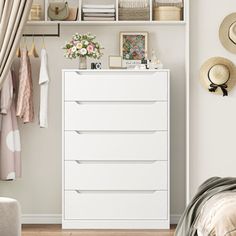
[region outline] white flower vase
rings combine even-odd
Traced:
[[[88,69],[87,68],[87,58],[85,57],[79,57],[79,69],[84,70]]]

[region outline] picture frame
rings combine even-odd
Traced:
[[[109,68],[112,69],[121,69],[122,67],[122,57],[120,56],[109,56]]]
[[[147,59],[148,57],[148,32],[130,32],[126,31],[128,32],[120,32],[120,55],[122,58],[123,62],[123,66],[129,65],[132,64],[140,64],[141,60],[143,59]]]

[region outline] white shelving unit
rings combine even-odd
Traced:
[[[37,0],[37,3],[41,3],[41,4],[44,8],[44,17],[45,18],[40,21],[28,21],[28,25],[52,25],[56,24],[67,25],[117,25],[150,25],[154,24],[159,25],[185,25],[186,23],[185,19],[186,17],[186,12],[185,7],[184,5],[183,20],[177,21],[157,21],[152,19],[153,17],[153,4],[154,6],[153,0],[149,0],[150,12],[150,20],[142,21],[121,21],[118,16],[119,14],[119,0],[103,0],[99,1],[99,4],[113,4],[115,5],[116,15],[116,20],[114,21],[83,21],[82,18],[82,7],[84,3],[90,3],[88,4],[96,3],[94,4],[98,3],[94,0],[68,0],[69,6],[76,6],[79,8],[78,17],[76,21],[52,21],[48,18],[47,11],[47,10],[50,0]]]
[[[153,21],[151,22],[147,21],[30,21],[26,24],[29,25],[53,25],[60,24],[65,26],[68,25],[68,26],[71,25],[184,25],[187,23],[184,21]]]

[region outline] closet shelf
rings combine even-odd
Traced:
[[[64,26],[68,25],[184,25],[187,23],[184,21],[29,21],[28,20],[27,25],[37,25],[41,26],[50,25],[60,24]]]
[[[42,13],[40,17],[41,21],[29,21],[27,25],[39,25],[41,26],[58,24],[63,25],[74,25],[78,26],[87,25],[91,26],[94,25],[110,25],[114,26],[119,25],[125,26],[138,25],[144,26],[149,25],[186,25],[186,21],[185,0],[183,8],[180,8],[180,13],[178,18],[175,14],[173,16],[171,10],[164,14],[161,10],[157,12],[155,11],[156,9],[155,0],[145,0],[147,6],[139,8],[140,4],[136,7],[132,7],[125,5],[120,6],[121,0],[99,0],[99,2],[94,0],[68,0],[69,7],[78,9],[78,15],[75,21],[50,21],[50,17],[48,15],[48,10],[49,4],[52,0],[40,0],[42,9]],[[112,14],[112,19],[114,18],[116,21],[84,21],[83,5],[89,5],[93,6],[93,4],[98,4],[112,6],[112,10],[114,10],[114,16]],[[156,19],[161,19],[166,20],[171,19],[174,21],[156,21]],[[144,12],[140,11],[137,11],[137,9],[141,9],[145,9]],[[149,15],[146,18],[146,12]],[[91,18],[96,20],[96,18]],[[137,17],[134,16],[137,15]],[[128,21],[125,20],[128,19]]]

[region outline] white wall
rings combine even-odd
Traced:
[[[218,96],[211,94],[200,86],[198,79],[200,65],[208,58],[214,56],[222,56],[230,59],[236,64],[236,56],[226,51],[220,43],[218,35],[219,26],[226,15],[236,11],[236,6],[235,1],[229,0],[195,0],[191,2],[191,25],[190,30],[191,42],[191,64],[190,87],[190,191],[192,196],[199,185],[209,177],[216,176],[236,176],[235,166],[236,162],[235,156],[236,110],[236,89],[227,97]]]
[[[49,129],[40,129],[37,124],[37,120],[34,124],[21,125],[23,172],[23,178],[13,182],[0,182],[0,195],[13,197],[19,200],[24,214],[61,214],[61,68],[78,68],[78,60],[71,61],[63,58],[63,52],[61,48],[65,41],[69,39],[71,35],[77,31],[85,33],[89,31],[97,35],[97,39],[105,46],[103,61],[104,69],[107,65],[108,55],[119,54],[119,31],[148,31],[150,34],[150,50],[155,49],[166,68],[171,68],[171,213],[175,215],[179,214],[183,211],[185,202],[185,109],[185,54],[184,50],[185,46],[185,38],[184,25],[174,26],[151,26],[98,26],[94,27],[90,26],[62,26],[62,34],[60,38],[46,38],[46,46],[48,50],[49,58],[49,65],[51,80],[50,84],[49,109]],[[37,112],[38,108],[38,59],[32,59],[34,77],[35,109]],[[42,41],[37,39],[36,44],[39,50]],[[33,27],[34,32],[39,31],[39,28]],[[32,39],[28,39],[29,46]]]

